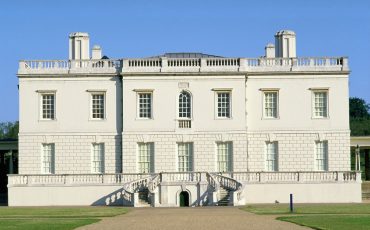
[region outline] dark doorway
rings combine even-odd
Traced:
[[[189,207],[189,193],[185,191],[181,192],[179,196],[181,197],[179,197],[180,201],[180,207]]]

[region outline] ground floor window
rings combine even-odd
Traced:
[[[193,156],[193,143],[187,142],[185,143],[178,143],[178,171],[180,172],[184,172],[193,171],[193,164],[192,160]]]
[[[154,143],[138,143],[138,169],[139,173],[150,173],[154,172],[154,166],[153,168],[154,158]]]
[[[104,144],[102,143],[93,143],[92,148],[93,146],[92,157],[92,173],[104,173]]]
[[[278,143],[276,142],[266,142],[266,152],[265,150],[266,156],[266,170],[269,171],[278,171]]]
[[[232,142],[218,142],[217,145],[217,171],[222,172],[227,172],[232,171]]]
[[[327,171],[328,169],[328,161],[327,163],[328,157],[328,142],[326,141],[318,141],[314,144],[316,145],[315,150],[315,170],[322,171]]]
[[[53,174],[55,171],[55,146],[53,143],[49,143],[47,144],[42,144],[42,158],[41,156],[42,161],[41,172],[45,174]]]

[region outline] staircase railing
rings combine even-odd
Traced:
[[[212,174],[207,172],[206,175],[207,181],[209,185],[213,188],[214,192],[218,192],[220,185],[217,180],[216,180]]]
[[[232,191],[237,192],[237,198],[239,202],[243,197],[242,198],[242,193],[244,189],[244,185],[238,181],[232,178],[218,174],[213,174],[213,175],[216,180],[220,185],[220,186]]]
[[[124,184],[123,186],[123,190],[122,194],[124,199],[128,201],[132,204],[134,204],[134,193],[139,191],[140,189],[145,188],[149,188],[147,189],[151,192],[151,187],[152,189],[154,187],[152,181],[154,180],[158,180],[155,186],[157,186],[159,182],[158,178],[159,174],[155,174],[147,177],[138,179]]]

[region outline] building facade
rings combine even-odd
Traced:
[[[296,56],[296,37],[294,32],[283,30],[275,34],[275,44],[268,44],[265,49],[265,56],[258,58],[228,58],[198,53],[172,53],[146,58],[113,60],[103,57],[100,46],[93,46],[90,59],[89,46],[89,37],[87,33],[72,33],[69,37],[69,60],[51,60],[21,61],[18,69],[20,108],[19,159],[19,175],[9,175],[9,205],[116,205],[164,207],[188,205],[241,205],[252,203],[288,202],[291,192],[295,197],[296,202],[361,202],[361,179],[358,173],[350,171],[350,137],[348,111],[348,82],[349,70],[347,57],[333,57],[313,58]]]

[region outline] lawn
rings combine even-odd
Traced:
[[[128,209],[121,207],[0,207],[0,229],[25,229],[30,230],[35,229],[39,230],[46,229],[51,229],[61,230],[74,229],[81,226],[97,222],[103,217],[109,217],[127,213]]]
[[[294,212],[290,213],[288,204],[276,204],[272,205],[248,205],[240,209],[258,214],[264,214],[281,215],[276,219],[286,221],[309,227],[316,229],[324,229],[339,230],[354,229],[358,230],[365,229],[370,229],[370,204],[298,204],[294,206]]]

